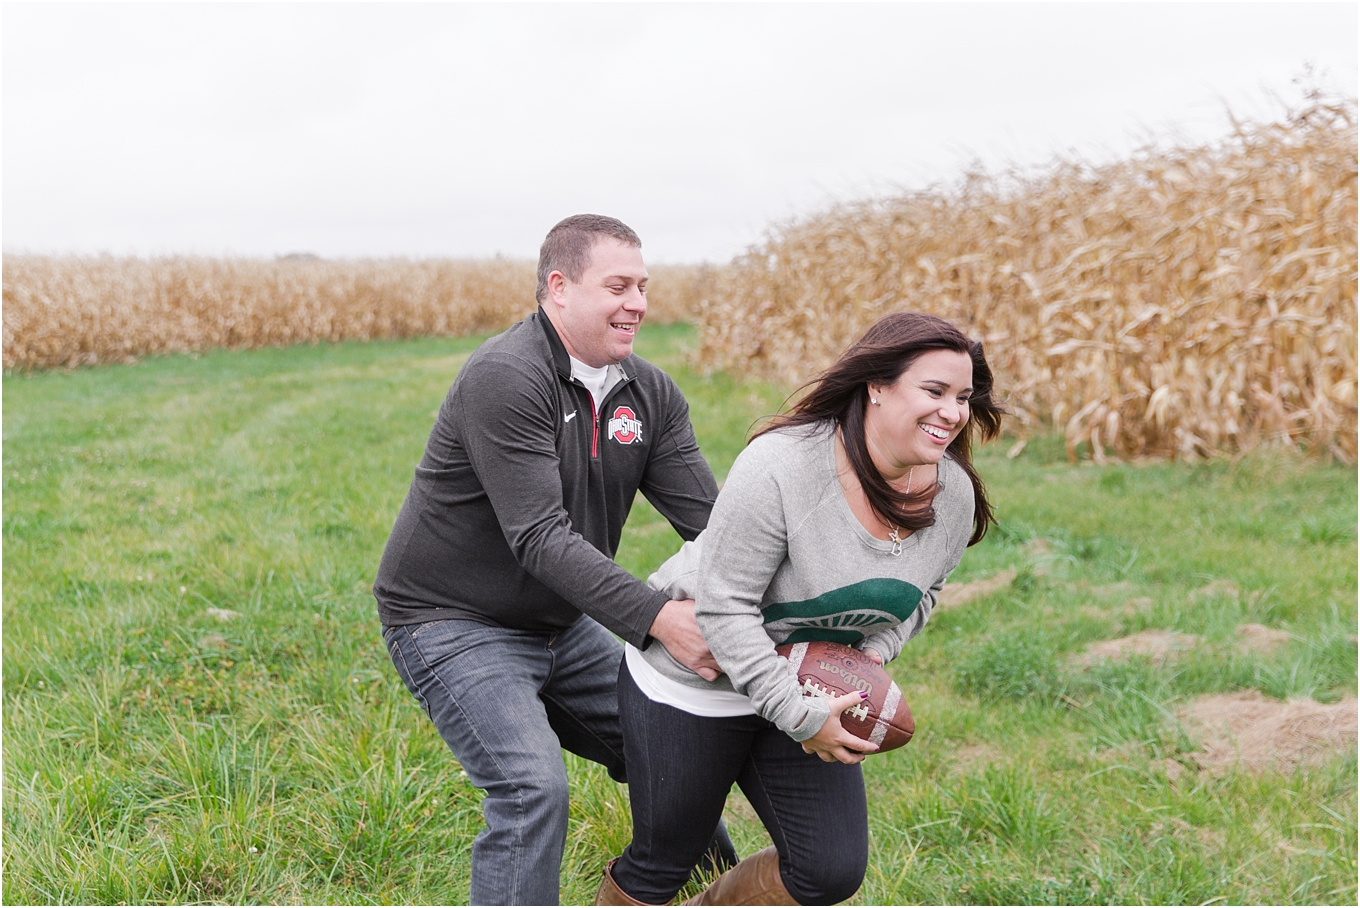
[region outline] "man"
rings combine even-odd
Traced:
[[[616,219],[580,214],[557,224],[544,240],[538,265],[537,312],[479,347],[460,371],[441,408],[384,553],[374,591],[393,664],[477,787],[484,789],[485,826],[472,845],[472,904],[556,904],[568,813],[568,783],[561,748],[602,763],[616,780],[626,781],[615,685],[623,647],[605,628],[642,648],[660,642],[677,659],[711,680],[719,671],[693,619],[693,601],[669,601],[612,562],[630,506],[639,489],[687,541],[703,530],[718,489],[698,449],[684,397],[667,374],[631,353],[646,307],[647,274],[636,233]],[[725,858],[735,859],[720,825]]]

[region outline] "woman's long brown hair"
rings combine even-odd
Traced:
[[[776,416],[752,438],[778,429],[805,426],[830,421],[839,428],[849,460],[872,509],[886,521],[914,532],[934,524],[933,500],[938,489],[933,485],[906,495],[890,485],[873,465],[864,434],[869,385],[894,385],[922,353],[933,350],[951,350],[969,355],[973,365],[973,392],[969,402],[970,420],[946,449],[969,477],[975,497],[974,526],[968,545],[980,541],[996,520],[984,486],[970,459],[975,433],[985,442],[997,436],[1005,409],[993,397],[993,377],[980,342],[971,341],[951,323],[935,316],[900,311],[881,318],[827,370],[803,387],[809,390],[788,412]]]

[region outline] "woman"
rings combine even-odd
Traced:
[[[884,317],[812,384],[810,393],[755,437],[736,460],[701,538],[683,548],[648,581],[677,598],[696,598],[696,617],[724,676],[707,683],[654,643],[645,652],[629,647],[620,671],[619,693],[634,826],[634,841],[606,869],[596,904],[665,904],[679,891],[706,845],[734,781],[740,785],[775,842],[722,875],[694,904],[831,904],[857,892],[867,865],[867,814],[860,762],[878,748],[841,728],[840,712],[861,700],[858,692],[833,700],[803,696],[790,664],[775,653],[776,644],[827,639],[859,647],[880,664],[893,659],[926,622],[940,590],[967,546],[979,541],[995,518],[970,459],[973,435],[995,436],[1004,410],[992,400],[992,377],[981,348],[947,322],[928,315],[897,313]]]

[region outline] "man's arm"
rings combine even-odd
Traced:
[[[555,386],[529,377],[525,364],[508,357],[488,357],[462,374],[454,401],[462,428],[462,441],[516,561],[545,585],[635,646],[642,647],[669,597],[650,589],[576,532],[564,507],[559,458],[556,451]]]
[[[701,454],[689,416],[688,405],[678,387],[666,376],[663,384],[668,392],[664,421],[643,476],[640,490],[684,540],[692,542],[706,526],[718,491],[710,466]],[[650,631],[650,635],[661,642],[675,659],[707,680],[715,680],[721,672],[694,618],[694,603],[692,599],[668,601]]]
[[[668,393],[661,430],[654,445],[639,488],[648,500],[668,521],[684,540],[691,541],[706,527],[718,490],[711,468],[701,453],[689,416],[688,405],[678,387],[667,375],[663,384]]]
[[[650,636],[661,642],[673,658],[709,681],[716,680],[721,671],[704,638],[695,618],[695,603],[693,599],[667,601],[658,614],[649,631]]]

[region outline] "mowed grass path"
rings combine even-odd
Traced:
[[[337,345],[156,359],[135,365],[4,377],[3,896],[4,903],[456,903],[466,898],[470,841],[480,827],[479,798],[387,663],[368,586],[436,410],[474,339]],[[1191,756],[1200,744],[1174,715],[1199,694],[1256,689],[1273,698],[1343,699],[1356,693],[1356,471],[1260,455],[1229,465],[1070,466],[1056,441],[1040,439],[1011,461],[997,445],[979,457],[1003,525],[966,555],[955,582],[1015,575],[969,603],[939,613],[892,667],[917,714],[918,736],[906,749],[866,762],[873,858],[857,903],[1356,903],[1356,765],[1354,748],[1318,765],[1286,772],[1200,771]],[[695,333],[679,326],[646,330],[639,351],[671,370],[687,393],[704,452],[722,477],[755,418],[776,410],[786,390],[688,371]],[[574,810],[562,881],[564,902],[589,903],[603,862],[629,840],[626,790],[573,757]],[[1163,663],[1137,658],[1082,670],[1070,660],[1091,644],[1147,630],[1181,631],[1196,645]],[[643,501],[632,516],[619,561],[643,577],[680,542]],[[1288,642],[1269,654],[1241,647],[1234,629],[1250,622],[1289,632]],[[745,852],[768,842],[740,797],[729,802],[732,831]]]

